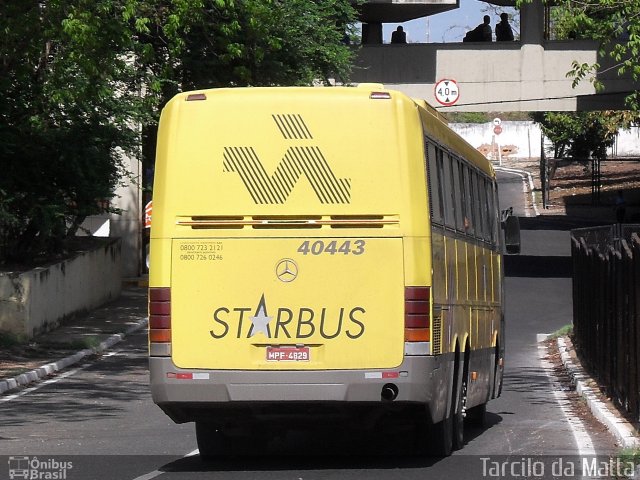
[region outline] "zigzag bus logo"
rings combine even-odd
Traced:
[[[293,146],[288,148],[273,174],[269,176],[253,147],[224,147],[223,172],[237,172],[256,204],[284,204],[300,178],[304,174],[322,204],[350,204],[351,190],[350,178],[337,178],[318,146]],[[272,115],[273,119],[284,138],[288,140],[314,139],[300,115]]]

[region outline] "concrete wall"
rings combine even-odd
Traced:
[[[495,136],[493,123],[474,124],[464,123],[452,123],[448,125],[475,148],[479,150],[492,160],[498,160],[498,146],[500,150],[500,155],[502,159],[514,158],[518,159],[539,158],[541,149],[541,131],[539,125],[533,122],[517,122],[503,121],[501,124],[502,132]],[[629,130],[621,130],[614,146],[607,151],[610,157],[640,157],[640,127],[634,127]]]
[[[475,148],[492,160],[498,160],[498,145],[500,149],[501,158],[540,158],[540,150],[541,132],[538,125],[533,122],[501,122],[502,132],[495,136],[493,123],[489,122],[484,124],[453,123],[448,125]]]
[[[89,310],[119,296],[122,282],[121,243],[119,239],[106,239],[91,250],[79,253],[74,257],[46,267],[40,267],[24,272],[0,272],[0,331],[7,331],[20,336],[30,338],[39,333],[55,327],[67,316]]]
[[[634,127],[629,130],[619,132],[616,142],[611,150],[611,154],[623,157],[627,156],[634,157],[640,157],[640,127]]]
[[[623,102],[624,95],[614,92],[627,92],[638,88],[638,84],[628,77],[618,77],[616,69],[605,71],[610,62],[608,58],[598,56],[597,43],[589,40],[571,40],[567,41],[546,41],[541,45],[517,42],[469,43],[442,43],[394,45],[364,45],[357,52],[356,67],[352,75],[353,83],[370,82],[384,83],[387,88],[399,90],[411,96],[423,99],[442,111],[563,111],[617,109],[626,109]],[[604,94],[597,96],[594,86],[587,80],[580,82],[574,89],[571,78],[566,77],[574,61],[587,64],[600,63],[604,73],[597,77],[605,86]],[[455,80],[460,91],[456,104],[445,107],[436,100],[434,86],[442,79]]]

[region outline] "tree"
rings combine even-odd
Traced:
[[[2,169],[0,180],[0,259],[21,261],[34,255],[59,250],[65,237],[74,234],[86,216],[111,210],[108,202],[122,173],[122,156],[134,148],[136,128],[132,127],[138,116],[139,97],[135,88],[135,71],[125,55],[131,41],[124,24],[112,21],[116,12],[112,2],[50,0],[45,2],[5,2],[0,20],[0,88],[4,95],[0,105],[0,155]]]
[[[601,183],[600,162],[607,158],[607,149],[612,146],[620,129],[628,128],[637,121],[637,113],[626,111],[602,111],[598,112],[536,112],[532,114],[533,119],[541,125],[542,132],[552,142],[554,150],[554,158],[569,158],[586,163],[591,161],[592,197],[592,204],[599,204]],[[543,187],[543,198],[546,199],[547,189],[549,185],[548,166],[545,162],[541,161],[541,176]]]
[[[620,111],[602,111],[598,112],[537,112],[532,114],[534,120],[539,123],[544,134],[552,143],[554,148],[554,158],[572,158],[579,161],[586,161],[591,159],[602,160],[606,159],[607,149],[613,145],[616,136],[621,128],[629,128],[637,117],[631,113]]]
[[[115,210],[108,204],[123,174],[123,155],[139,155],[141,145],[151,163],[160,108],[179,90],[208,87],[329,83],[332,76],[347,81],[353,53],[341,40],[357,18],[349,0],[53,0],[35,2],[6,1],[0,19],[0,87],[4,95],[0,105],[0,158],[4,173],[0,177],[0,261],[23,260],[37,254],[61,250],[65,239],[73,235],[87,216]]]

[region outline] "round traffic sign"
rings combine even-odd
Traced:
[[[437,101],[441,104],[445,106],[450,106],[454,104],[458,101],[460,93],[458,86],[455,80],[449,79],[442,79],[435,84],[434,91],[435,97]]]
[[[493,123],[496,127],[497,126],[501,125],[501,119],[497,117],[493,119]]]
[[[494,128],[494,134],[498,135],[502,133],[502,127],[500,125],[496,125]]]

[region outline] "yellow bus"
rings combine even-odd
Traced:
[[[176,422],[195,422],[199,452],[204,458],[224,454],[236,442],[240,425],[280,425],[283,411],[293,418],[337,413],[351,419],[374,420],[388,411],[412,416],[419,430],[424,454],[447,455],[464,445],[464,419],[483,421],[487,402],[501,393],[504,350],[503,283],[499,212],[495,173],[489,161],[452,131],[429,105],[374,83],[353,87],[316,88],[300,87],[214,89],[179,94],[164,107],[160,123],[155,173],[150,257],[149,322],[150,381],[154,402]]]

